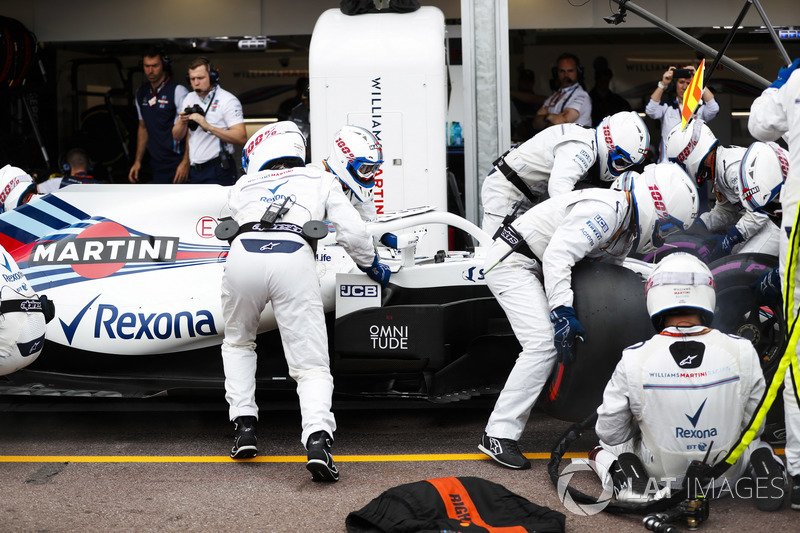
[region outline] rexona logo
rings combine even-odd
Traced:
[[[110,339],[118,338],[125,339],[161,339],[203,336],[217,335],[212,313],[206,310],[200,310],[193,314],[188,311],[179,312],[174,314],[166,312],[158,313],[120,313],[115,305],[101,304],[98,308],[94,328],[94,338],[100,338],[103,333]]]
[[[139,237],[131,236],[124,226],[114,222],[101,222],[87,228],[75,237],[54,241],[37,243],[32,250],[30,265],[69,265],[80,276],[91,279],[103,278],[112,275],[128,263],[174,262],[177,255],[178,239],[174,237],[159,237],[155,236]]]
[[[117,306],[109,304],[99,304],[95,315],[93,331],[94,338],[125,339],[162,339],[217,335],[217,330],[212,313],[207,310],[190,311],[141,313],[120,312]],[[101,296],[98,295],[82,308],[80,312],[69,322],[60,319],[61,326],[70,345],[77,330],[93,304]]]

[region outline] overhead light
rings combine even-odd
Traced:
[[[257,50],[266,50],[268,46],[268,39],[265,37],[257,37],[255,38],[247,38],[239,39],[238,44],[238,48],[241,50],[246,50],[250,51]]]

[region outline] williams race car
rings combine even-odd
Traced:
[[[90,396],[139,398],[187,393],[223,394],[223,374],[219,349],[223,328],[219,288],[229,244],[214,237],[214,229],[225,215],[226,191],[221,186],[83,185],[65,188],[0,215],[0,244],[14,258],[33,289],[55,304],[55,317],[47,326],[45,347],[37,359],[15,372],[4,371],[0,359],[0,395]],[[478,227],[455,215],[424,207],[382,215],[368,226],[393,273],[386,291],[361,272],[330,236],[318,241],[317,264],[329,331],[331,362],[338,397],[395,398],[450,402],[498,392],[520,349],[503,312],[483,281],[483,252],[492,240]],[[644,305],[643,286],[653,264],[630,258],[623,267],[581,262],[574,268],[575,309],[587,332],[575,365],[557,367],[539,402],[547,414],[576,422],[594,410],[623,348],[654,334]],[[730,257],[711,265],[718,283],[716,327],[751,338],[767,362],[779,359],[783,332],[779,311],[756,304],[750,284],[776,263],[774,257],[751,255]],[[259,331],[257,385],[260,391],[292,391],[272,310],[266,306]],[[431,227],[442,224],[463,233],[469,251],[442,250],[429,257],[415,254]]]

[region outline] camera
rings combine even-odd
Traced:
[[[691,69],[677,68],[673,70],[673,79],[686,78],[692,78],[694,73]]]
[[[184,110],[184,114],[188,115],[193,113],[197,113],[201,115],[201,116],[205,116],[205,112],[199,104],[195,104],[194,106],[188,107]],[[191,131],[195,131],[198,126],[196,122],[192,120],[188,121],[188,126]]]

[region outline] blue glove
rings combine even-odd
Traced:
[[[388,285],[391,274],[390,268],[386,265],[379,262],[379,256],[376,254],[372,263],[369,267],[363,267],[358,265],[359,269],[367,274],[369,278],[377,282],[385,289]]]
[[[768,87],[770,88],[779,88],[783,86],[789,78],[795,69],[796,70],[800,65],[800,58],[793,60],[791,65],[781,68],[779,71],[777,79]]]
[[[750,286],[755,290],[757,302],[770,306],[780,305],[781,299],[781,282],[778,267],[776,267],[762,275]]]
[[[698,251],[702,259],[707,263],[731,254],[734,246],[739,243],[744,241],[744,238],[734,225],[725,235],[713,235],[704,241],[702,246]]]
[[[569,365],[573,363],[575,359],[574,345],[576,338],[584,342],[586,333],[583,327],[577,319],[573,308],[568,306],[559,306],[550,313],[550,318],[554,328],[554,340],[559,362],[565,365]]]

